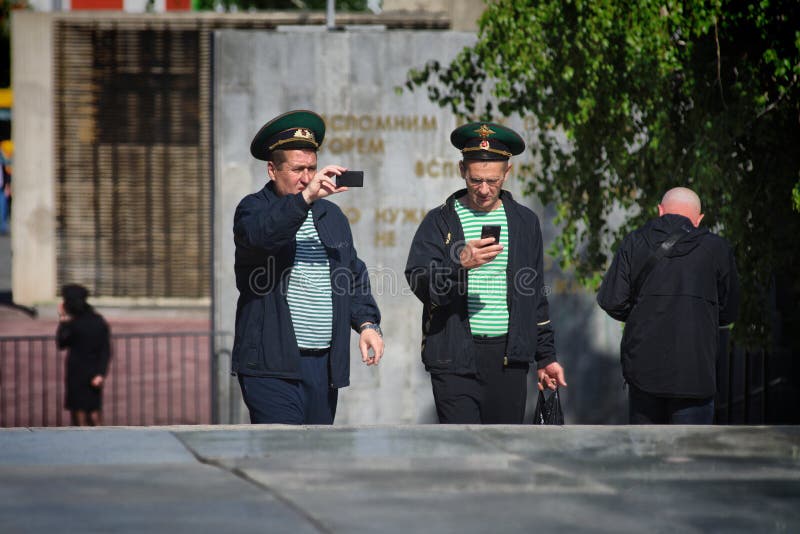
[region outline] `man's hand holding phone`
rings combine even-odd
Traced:
[[[347,168],[336,165],[328,165],[316,173],[302,191],[302,195],[306,202],[310,204],[319,199],[337,193],[343,192],[349,189],[343,186],[338,186],[335,182],[335,177],[344,172]]]
[[[323,198],[332,194],[347,191],[349,187],[363,187],[363,171],[350,171],[343,167],[335,165],[328,165],[318,172],[306,186],[302,193],[305,200],[309,204],[320,198]]]
[[[495,226],[485,225],[482,230],[482,235],[481,239],[468,241],[460,254],[460,260],[463,267],[467,269],[472,269],[485,264],[493,260],[503,250],[503,246],[499,244],[500,230],[500,226]]]

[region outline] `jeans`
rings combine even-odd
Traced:
[[[8,221],[9,215],[9,211],[8,198],[0,187],[0,234],[4,234],[8,233],[9,229]]]
[[[338,390],[330,387],[328,366],[329,352],[324,354],[311,356],[301,356],[301,380],[293,380],[271,377],[258,377],[239,374],[238,378],[244,399],[250,414],[251,424],[333,425],[338,399]]]
[[[643,391],[629,384],[629,424],[668,424],[691,425],[708,425],[713,423],[714,411],[714,398],[686,398],[657,396]]]

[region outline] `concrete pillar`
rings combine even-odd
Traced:
[[[57,294],[56,281],[55,215],[53,148],[54,123],[53,72],[53,16],[46,13],[12,11],[12,86],[14,93],[12,116],[12,138],[15,144],[12,227],[12,289],[15,302],[25,305],[54,300]]]

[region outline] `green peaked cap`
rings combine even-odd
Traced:
[[[513,155],[519,154],[525,150],[525,142],[514,130],[496,123],[488,122],[472,122],[456,128],[451,134],[450,138],[453,145],[461,151],[465,160],[507,160]]]
[[[316,151],[321,145],[325,134],[325,124],[321,116],[311,111],[305,110],[293,110],[274,118],[262,126],[251,142],[250,152],[257,159],[268,161],[273,150],[284,149],[311,149]]]

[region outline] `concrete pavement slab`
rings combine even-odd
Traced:
[[[0,531],[7,533],[153,533],[244,532],[313,533],[318,531],[306,518],[268,493],[259,490],[240,478],[211,466],[164,463],[158,466],[148,463],[127,465],[41,466],[12,467],[0,465]]]
[[[781,531],[788,525],[800,526],[800,428],[756,427],[463,427],[415,426],[408,427],[274,428],[269,431],[256,427],[238,432],[180,433],[181,439],[201,457],[235,471],[299,507],[330,532],[405,532],[423,529],[432,532],[520,532],[539,527],[595,532],[644,531]]]
[[[800,532],[800,427],[544,427],[411,425],[407,426],[295,427],[253,426],[114,428],[88,430],[0,430],[0,529],[4,532],[220,532],[436,532],[470,533],[550,531],[585,532]],[[82,443],[96,454],[96,464],[78,452]],[[105,445],[115,452],[98,452]]]
[[[112,428],[105,427],[102,429],[78,428],[34,428],[5,430],[0,433],[0,465],[49,465],[53,466],[130,464],[137,465],[173,463],[195,463],[195,458],[172,433],[162,430],[139,427]]]

